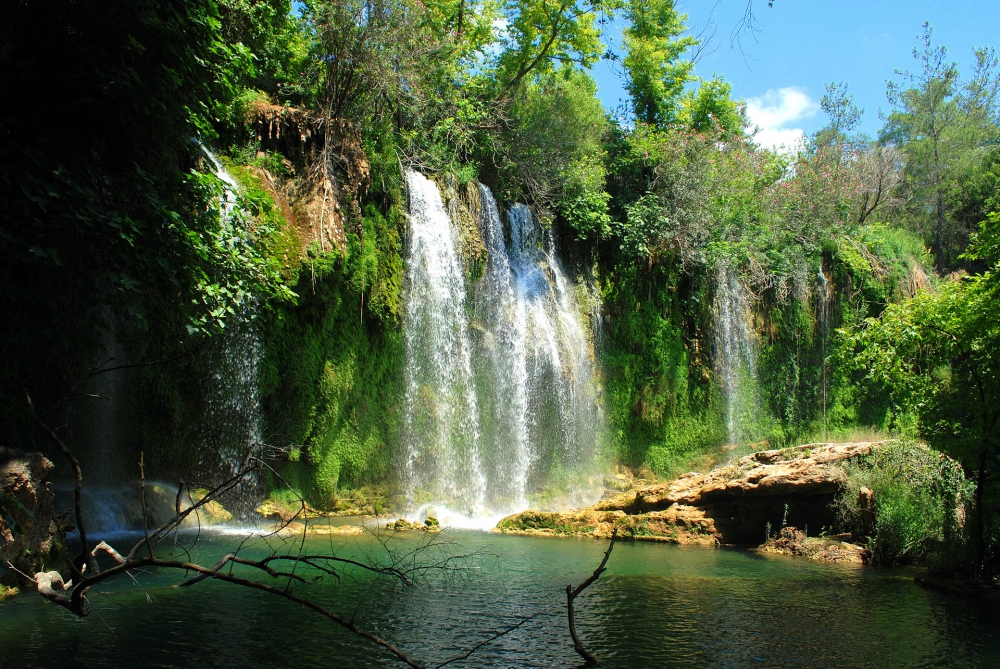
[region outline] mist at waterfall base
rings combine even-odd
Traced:
[[[460,259],[458,230],[445,209],[437,184],[412,170],[408,175],[410,242],[405,306],[406,378],[404,422],[405,455],[404,472],[408,498],[407,517],[417,521],[433,514],[443,524],[458,527],[493,527],[500,517],[526,509],[532,495],[560,485],[565,506],[581,506],[595,501],[601,489],[588,483],[597,462],[603,423],[593,365],[593,348],[574,283],[567,278],[558,259],[550,231],[543,230],[525,205],[512,205],[507,213],[508,235],[498,206],[487,187],[479,185],[481,235],[489,257],[482,278],[470,280]]]

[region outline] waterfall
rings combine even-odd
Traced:
[[[208,383],[206,419],[203,432],[205,440],[198,468],[218,482],[230,478],[240,469],[249,447],[262,442],[259,391],[259,370],[262,345],[256,322],[258,307],[255,301],[247,300],[225,322],[223,332],[217,337],[218,345],[211,357]],[[215,175],[224,185],[219,204],[219,215],[225,225],[233,225],[238,205],[238,184],[212,152],[199,142],[201,148],[211,164]],[[258,481],[244,479],[230,495],[227,503],[236,507],[229,509],[239,516],[245,516],[253,512],[259,497]]]
[[[819,302],[818,309],[819,333],[821,340],[822,410],[824,433],[824,440],[826,437],[827,415],[827,373],[826,350],[829,337],[829,314],[831,295],[829,283],[820,264],[817,273],[817,278]]]
[[[410,247],[408,261],[408,293],[404,309],[406,361],[406,379],[404,423],[407,456],[406,467],[411,506],[422,500],[419,495],[452,509],[458,514],[472,518],[486,515],[486,481],[479,455],[479,413],[472,372],[472,359],[463,270],[456,247],[457,233],[444,207],[436,185],[421,175],[411,172],[406,175],[409,198]]]
[[[750,308],[746,289],[733,269],[727,265],[721,265],[715,272],[715,292],[713,301],[715,366],[726,403],[726,422],[729,445],[735,446],[751,437],[751,429],[760,406],[756,393],[756,346],[750,322]]]
[[[530,494],[553,484],[562,485],[566,506],[588,501],[590,490],[581,480],[594,469],[603,422],[593,368],[593,348],[582,318],[576,285],[564,275],[550,230],[544,232],[525,205],[512,205],[507,216],[509,242],[499,209],[489,189],[480,184],[481,234],[489,257],[481,280],[467,282],[456,249],[458,232],[446,212],[435,184],[412,171],[408,176],[411,235],[405,315],[405,335],[407,356],[405,412],[406,474],[410,497],[409,516],[415,520],[434,512],[443,523],[491,527],[497,517],[528,508]]]

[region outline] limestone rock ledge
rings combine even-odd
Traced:
[[[614,527],[618,527],[620,537],[685,544],[713,545],[718,544],[756,546],[767,540],[769,531],[789,527],[800,528],[815,535],[835,524],[836,518],[831,504],[845,483],[841,465],[852,458],[866,456],[890,441],[842,443],[815,443],[784,449],[756,452],[705,474],[688,473],[673,481],[643,486],[605,499],[588,509],[567,513],[528,511],[502,519],[495,531],[505,533],[563,536],[587,535],[599,538],[609,536]]]
[[[591,536],[595,538],[609,538],[616,527],[619,537],[645,541],[657,541],[677,544],[714,546],[718,543],[713,521],[696,508],[676,505],[665,510],[633,515],[628,515],[622,510],[606,511],[585,510],[568,513],[527,511],[504,518],[494,529],[496,533],[544,536]]]

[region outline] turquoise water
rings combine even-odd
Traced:
[[[578,627],[586,645],[607,667],[856,667],[875,668],[940,667],[1000,667],[1000,604],[995,600],[970,600],[927,590],[913,583],[913,571],[824,564],[798,558],[766,557],[742,551],[620,542],[615,548],[604,576],[578,599]],[[159,589],[177,580],[176,573],[136,573],[138,584],[122,582],[90,597],[95,613],[82,620],[32,594],[0,603],[0,667],[160,667],[167,668],[248,667],[280,668],[404,666],[391,656],[305,608],[268,594],[208,580],[185,590]],[[596,567],[607,544],[590,540],[505,536],[471,532],[444,532],[437,540],[454,542],[443,549],[454,553],[481,552],[456,572],[433,573],[412,588],[393,586],[358,572],[337,583],[332,577],[298,590],[341,613],[357,612],[356,621],[433,667],[524,617],[538,616],[452,667],[579,667],[565,621],[565,585],[579,583]],[[311,537],[307,550],[362,558],[386,556],[381,545],[368,536],[358,538]],[[208,565],[244,539],[233,534],[201,538],[194,556]],[[403,553],[418,547],[425,535],[399,534],[388,544]],[[243,550],[260,555],[264,549],[256,539]]]

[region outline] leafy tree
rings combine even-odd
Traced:
[[[597,14],[617,8],[616,0],[505,0],[501,14],[506,23],[500,39],[501,48],[495,66],[498,84],[503,85],[497,98],[505,99],[516,90],[529,75],[536,76],[549,74],[560,64],[573,64],[589,68],[603,52],[597,22]]]
[[[872,392],[887,391],[891,396],[897,422],[905,427],[907,415],[916,418],[919,432],[937,447],[959,459],[976,480],[975,515],[972,533],[976,569],[993,569],[996,556],[989,553],[992,498],[990,486],[1000,468],[1000,327],[995,316],[1000,305],[1000,293],[995,276],[1000,258],[1000,215],[994,214],[983,224],[971,253],[990,263],[992,270],[982,275],[945,282],[938,291],[922,291],[911,299],[889,305],[879,319],[869,319],[862,328],[850,331],[843,354],[849,363],[862,370]]]
[[[699,42],[691,36],[680,37],[686,30],[684,23],[686,16],[676,13],[673,0],[631,0],[627,12],[629,24],[624,30],[624,45],[627,51],[623,63],[627,76],[626,88],[631,96],[635,115],[638,120],[653,125],[667,125],[676,122],[685,85],[693,79],[693,61],[680,59],[685,51]],[[713,92],[711,88],[706,91],[709,96]]]
[[[605,183],[604,149],[602,143],[607,121],[601,102],[596,98],[596,84],[585,72],[565,66],[557,73],[528,86],[513,104],[511,111],[513,130],[509,154],[520,185],[525,188],[530,199],[542,211],[557,211],[581,237],[594,232],[600,235],[608,233],[610,220],[607,211],[608,195],[604,193]]]
[[[946,239],[957,232],[947,228],[949,192],[958,187],[957,180],[968,164],[981,161],[982,149],[996,134],[995,111],[997,86],[996,59],[990,50],[978,50],[976,72],[963,88],[956,64],[947,60],[947,49],[933,44],[931,27],[925,23],[920,45],[912,52],[921,67],[916,73],[898,70],[899,81],[888,83],[888,97],[894,108],[888,117],[880,140],[884,143],[895,143],[906,157],[908,183],[920,208],[915,212],[919,220],[927,212],[933,216],[933,237],[938,271],[943,272],[947,264]]]
[[[719,133],[722,140],[728,142],[742,138],[748,123],[745,113],[745,105],[732,99],[731,94],[732,90],[731,85],[719,76],[715,76],[711,79],[700,83],[697,89],[688,92],[681,101],[681,107],[676,119],[683,125],[698,133]]]
[[[843,82],[827,84],[825,93],[820,102],[821,109],[829,118],[828,124],[816,133],[813,142],[818,147],[830,147],[834,149],[838,160],[850,156],[851,152],[867,143],[864,138],[855,135],[861,121],[864,111],[855,105],[853,96],[847,93],[847,84]]]

